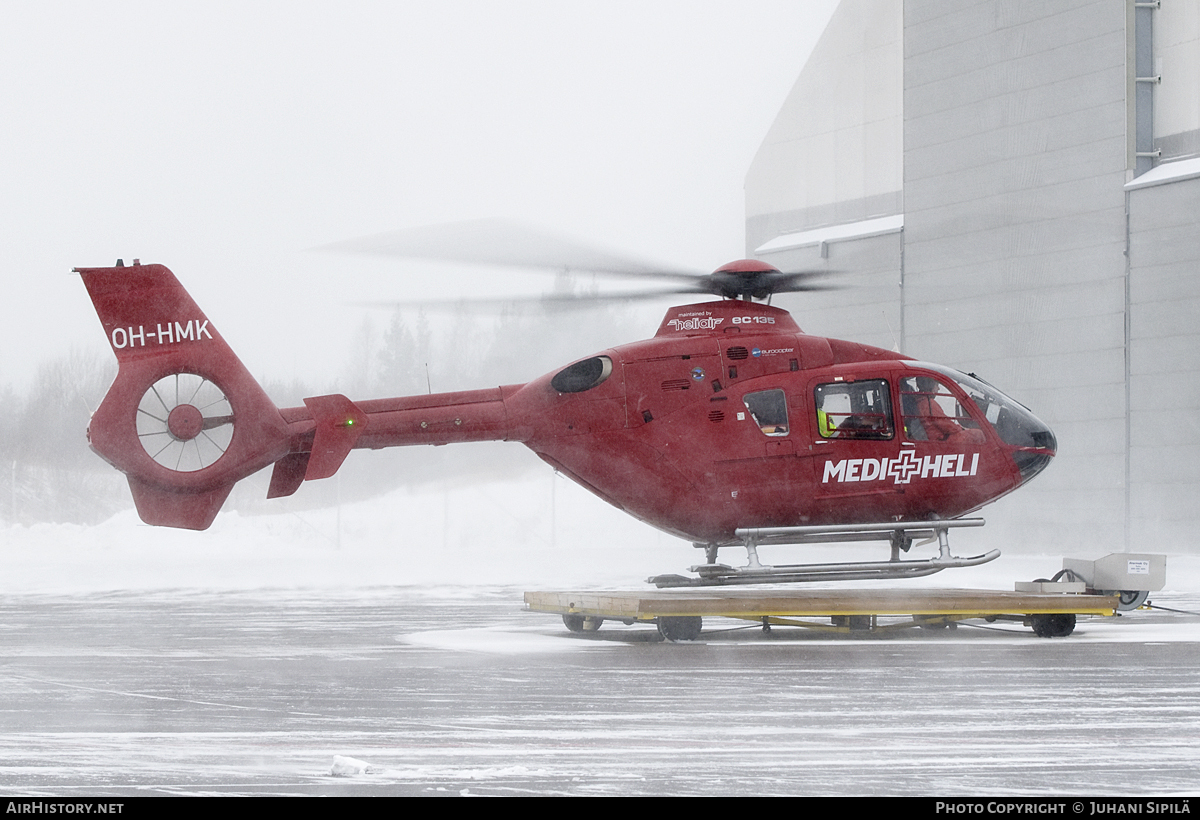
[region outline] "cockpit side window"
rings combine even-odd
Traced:
[[[884,380],[868,380],[856,382],[840,382],[818,385],[814,392],[819,437],[831,439],[886,440],[894,437],[893,416],[890,405],[888,381]]]
[[[984,443],[985,437],[979,426],[948,387],[932,376],[916,375],[902,378],[900,382],[901,405],[905,434],[909,441],[923,441]]]
[[[779,437],[788,435],[789,429],[785,396],[783,390],[775,389],[746,394],[744,398],[744,403],[758,427],[768,436]]]

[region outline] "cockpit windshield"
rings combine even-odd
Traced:
[[[937,372],[958,384],[995,429],[1001,440],[1010,445],[1016,447],[1056,450],[1057,442],[1051,430],[1029,410],[991,385],[976,377],[939,365],[924,363],[912,363],[920,367]]]

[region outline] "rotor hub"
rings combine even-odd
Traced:
[[[191,404],[180,404],[171,410],[167,419],[167,430],[176,441],[189,441],[199,435],[203,428],[203,416],[200,410]]]
[[[719,268],[711,274],[712,292],[728,299],[763,299],[780,289],[779,282],[787,276],[777,268],[760,260],[744,259],[729,263]]]
[[[731,262],[717,269],[715,273],[735,273],[749,276],[760,273],[780,273],[779,269],[763,261],[754,259],[744,259]]]

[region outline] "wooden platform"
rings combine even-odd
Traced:
[[[702,590],[602,591],[533,591],[524,593],[526,608],[531,611],[629,620],[650,621],[660,616],[709,616],[756,620],[775,617],[795,617],[942,615],[957,619],[1044,614],[1114,615],[1118,601],[1115,596],[1072,594],[1039,594],[984,590],[916,589],[847,590],[837,589],[738,589]]]

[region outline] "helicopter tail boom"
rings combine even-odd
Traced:
[[[140,517],[148,524],[203,530],[210,525],[236,482],[274,463],[268,498],[292,495],[304,481],[334,476],[352,449],[524,438],[529,431],[511,428],[505,400],[521,386],[355,402],[340,394],[305,398],[303,407],[279,409],[275,406],[174,275],[165,265],[79,269],[118,362],[118,375],[89,423],[88,441],[95,452],[127,476]]]
[[[287,422],[188,293],[164,265],[76,269],[87,288],[119,366],[118,375],[89,422],[88,441],[95,452],[127,476],[139,514],[146,523],[192,529],[207,529],[235,482],[288,455],[294,438]]]

